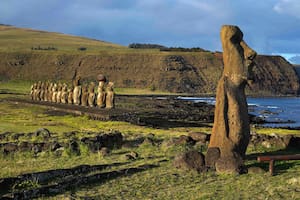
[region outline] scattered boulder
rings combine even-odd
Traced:
[[[43,151],[43,145],[45,144],[41,143],[35,143],[34,145],[33,143],[32,150],[34,154],[35,154],[39,153]]]
[[[153,139],[148,137],[146,137],[142,143],[141,145],[146,145],[155,146],[155,143]]]
[[[122,145],[123,141],[123,137],[121,133],[117,131],[115,131],[108,134],[104,134],[96,136],[98,142],[100,143],[101,147],[106,147],[111,149],[116,148],[120,148]]]
[[[263,169],[259,167],[249,167],[247,171],[248,171],[249,174],[264,174],[266,171]]]
[[[32,148],[32,144],[28,142],[23,141],[23,143],[22,141],[19,145],[19,151],[23,152],[26,151],[30,151]]]
[[[215,165],[217,173],[236,174],[241,174],[246,173],[246,170],[243,164],[243,162],[242,158],[239,154],[235,153],[234,153],[231,155],[222,156],[216,161]]]
[[[23,133],[16,133],[18,134],[14,134],[12,137],[13,140],[20,140],[18,139],[26,134]]]
[[[3,152],[5,155],[16,152],[18,149],[18,145],[14,143],[7,143],[3,145]]]
[[[216,161],[220,158],[220,149],[216,147],[210,147],[212,148],[208,148],[205,158],[205,161],[206,167],[213,169],[215,169],[215,165]]]
[[[133,152],[129,152],[131,153],[125,155],[126,160],[136,160],[139,156],[137,152],[131,151]]]
[[[48,129],[44,128],[42,128],[38,129],[35,133],[35,136],[41,136],[45,138],[49,138],[51,135],[50,131]]]
[[[108,156],[110,154],[110,150],[106,147],[104,147],[100,149],[100,152],[103,157]]]
[[[195,150],[192,150],[178,155],[175,157],[173,163],[174,167],[187,170],[194,170],[198,172],[202,172],[206,171],[205,162],[205,156],[201,153]]]
[[[54,141],[51,145],[50,149],[51,151],[55,151],[60,148],[62,147],[62,145],[56,141]]]
[[[78,142],[74,140],[70,141],[69,145],[70,153],[77,155],[78,155],[80,154],[80,150]]]
[[[209,135],[205,133],[201,132],[191,132],[193,133],[189,133],[188,136],[192,138],[194,141],[198,142],[207,143],[205,142],[209,141]]]
[[[288,143],[287,147],[290,148],[295,148],[300,149],[300,137],[292,136],[291,137]]]
[[[266,148],[276,147],[281,148],[283,149],[292,147],[296,147],[296,148],[300,146],[300,138],[294,137],[296,136],[290,135],[281,136],[274,134],[269,135],[261,134],[253,134],[252,133],[250,142],[251,146],[257,147],[258,146],[262,146]]]
[[[175,139],[174,144],[177,145],[188,145],[192,146],[196,143],[195,140],[193,140],[190,136],[182,135],[177,139]]]

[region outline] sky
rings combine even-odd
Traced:
[[[244,40],[255,50],[260,54],[282,55],[291,60],[300,60],[300,0],[0,0],[0,23],[29,28],[63,33],[93,38],[126,46],[131,43],[148,43],[176,47],[200,47],[212,51],[222,51],[219,34],[222,24],[238,25],[244,34]]]

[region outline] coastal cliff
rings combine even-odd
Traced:
[[[180,93],[205,94],[215,94],[217,82],[221,75],[223,66],[221,53],[207,52],[163,52],[157,50],[132,49],[118,45],[61,34],[11,28],[13,33],[20,32],[18,37],[21,38],[26,34],[28,39],[30,32],[33,38],[40,37],[40,39],[24,41],[20,48],[15,47],[20,44],[14,40],[0,39],[1,48],[0,49],[0,80],[63,80],[70,81],[75,71],[86,81],[95,80],[97,74],[101,73],[106,75],[109,80],[115,82],[116,87],[137,88],[148,88],[153,90],[157,90]],[[278,56],[267,56],[259,55],[256,61],[257,65],[254,69],[254,84],[246,91],[250,94],[267,95],[295,95],[299,94],[299,78],[294,67],[282,57]],[[46,38],[56,38],[60,37],[63,39],[51,41],[47,43],[42,39]],[[0,34],[6,31],[6,36],[11,33],[4,28],[0,28]],[[72,39],[72,43],[67,42]]]

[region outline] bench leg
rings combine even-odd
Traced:
[[[269,171],[271,176],[273,176],[274,172],[274,165],[275,161],[274,160],[270,160],[269,165]]]

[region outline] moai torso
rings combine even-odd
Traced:
[[[37,84],[37,88],[35,94],[35,96],[36,100],[40,101],[41,100],[40,96],[41,92],[41,84],[42,84],[40,80]]]
[[[48,101],[48,96],[49,90],[48,92],[49,82],[45,82],[44,93],[44,101]]]
[[[88,104],[88,90],[87,85],[84,85],[82,88],[81,103],[82,106],[87,106]]]
[[[34,100],[34,95],[36,84],[35,82],[32,86],[31,84],[31,89],[30,94],[31,100]]]
[[[54,83],[52,89],[52,102],[56,103],[57,99],[57,87],[58,87],[56,83]]]
[[[43,82],[41,82],[41,86],[40,95],[39,97],[41,101],[44,101],[45,91],[45,83]]]
[[[104,108],[105,106],[105,102],[106,94],[104,88],[104,81],[99,81],[99,84],[97,90],[97,106],[101,108]]]
[[[75,105],[79,105],[81,104],[80,100],[81,101],[82,88],[80,84],[80,77],[76,77],[76,78],[73,83],[74,90],[73,91],[73,101]]]
[[[107,85],[106,92],[106,107],[104,108],[110,109],[114,108],[114,95],[113,86],[114,86],[113,82],[109,82]]]
[[[57,90],[56,103],[61,103],[62,89],[62,84],[60,83],[58,83],[58,88],[57,86],[58,89]]]
[[[48,87],[48,97],[47,98],[49,102],[52,102],[52,97],[53,93],[52,88],[53,90],[53,83],[51,82]]]
[[[68,89],[68,101],[67,99],[68,103],[69,104],[73,104],[73,92],[74,88],[72,87]]]
[[[94,93],[95,83],[93,82],[91,82],[88,89],[88,104],[90,107],[94,107],[95,105],[95,91]]]
[[[62,87],[61,99],[61,103],[66,104],[68,99],[67,84],[64,83]]]
[[[216,161],[217,171],[223,171],[234,172],[237,168],[237,163],[240,162],[245,155],[246,149],[249,142],[250,134],[250,129],[247,104],[245,92],[244,90],[247,83],[248,77],[252,67],[256,52],[249,48],[243,40],[243,35],[240,29],[235,26],[226,25],[221,28],[221,36],[223,51],[223,56],[224,68],[222,76],[219,81],[217,89],[214,122],[210,141],[209,148],[219,148],[221,154],[219,160]]]

